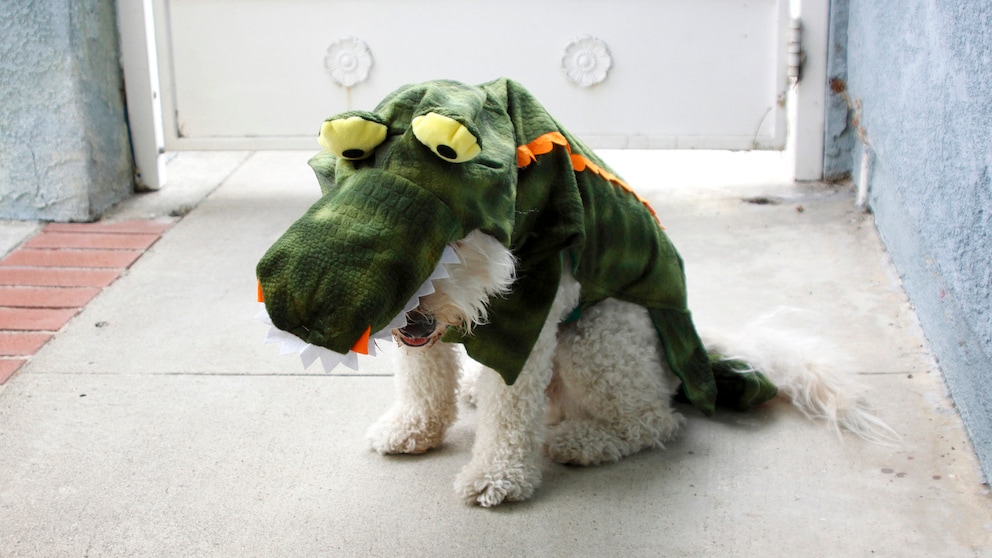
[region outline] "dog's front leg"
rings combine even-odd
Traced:
[[[483,369],[477,383],[478,424],[471,462],[459,474],[455,483],[455,490],[470,503],[488,507],[497,505],[505,501],[518,501],[528,499],[540,485],[546,387],[550,381],[555,330],[546,328],[516,382],[511,386],[506,385],[498,373],[488,368]]]
[[[541,481],[542,451],[547,400],[545,392],[552,378],[552,364],[557,338],[557,324],[578,302],[579,286],[569,275],[564,274],[555,302],[538,339],[519,376],[513,385],[507,385],[498,373],[489,368],[483,369],[476,385],[476,395],[478,406],[478,424],[471,462],[461,471],[455,482],[455,491],[470,503],[490,507],[506,501],[521,501],[531,497]]]
[[[456,395],[459,366],[459,357],[454,345],[439,342],[428,348],[417,348],[400,345],[396,359],[396,373],[395,378],[396,400],[392,407],[368,430],[366,437],[370,447],[381,454],[410,453],[421,453],[441,445],[447,429],[457,417]]]

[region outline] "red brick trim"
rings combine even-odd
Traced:
[[[53,337],[91,300],[114,281],[160,238],[175,221],[170,220],[74,224],[49,224],[39,233],[0,260],[0,385],[6,382],[49,340]]]

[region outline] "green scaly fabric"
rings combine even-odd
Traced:
[[[773,397],[777,389],[760,373],[719,358],[711,360],[697,334],[687,305],[683,262],[651,211],[589,148],[568,132],[519,84],[502,78],[476,87],[445,80],[406,86],[389,95],[371,114],[353,111],[327,120],[346,132],[322,132],[322,141],[337,153],[324,152],[311,160],[324,196],[270,248],[256,269],[272,323],[312,343],[345,353],[369,326],[374,331],[386,325],[436,266],[445,245],[479,229],[509,247],[518,259],[517,281],[508,296],[491,300],[488,322],[475,327],[471,335],[450,327],[443,340],[463,343],[471,357],[497,371],[512,385],[530,354],[554,300],[565,260],[582,288],[580,309],[612,297],[647,307],[670,368],[681,379],[684,396],[704,413],[711,414],[717,403],[745,410]],[[434,139],[450,137],[453,148]]]

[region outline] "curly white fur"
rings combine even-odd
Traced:
[[[491,296],[500,296],[508,292],[514,280],[515,260],[511,252],[490,236],[474,230],[464,239],[452,245],[462,263],[446,265],[449,277],[434,281],[435,292],[421,299],[421,307],[428,309],[439,323],[463,327],[469,330],[476,324],[484,323],[487,318],[487,303]]]
[[[580,286],[567,272],[563,277],[551,313],[517,381],[509,387],[495,371],[486,368],[469,370],[462,377],[461,398],[478,405],[478,426],[472,458],[455,480],[455,491],[468,502],[486,507],[529,498],[540,484],[542,448],[557,462],[584,465],[612,462],[647,448],[660,448],[680,431],[686,421],[670,404],[680,383],[662,360],[656,335],[645,308],[610,298],[586,310],[577,322],[559,326],[579,302]],[[832,428],[845,428],[870,440],[891,439],[895,434],[867,410],[860,388],[831,370],[812,340],[780,329],[775,333],[761,321],[734,338],[719,340],[713,348],[727,355],[745,359],[770,376],[799,410],[811,417],[824,419]],[[447,428],[456,420],[460,353],[450,344],[437,343],[429,347],[400,347],[396,373],[397,400],[391,409],[368,430],[369,447],[381,453],[418,453],[441,446]],[[487,300],[511,289],[514,260],[511,252],[489,236],[476,232],[456,244],[462,263],[449,266],[450,277],[436,282],[436,292],[421,299],[420,311],[432,314],[440,325],[470,326],[485,320]]]
[[[850,375],[839,373],[841,368],[849,368],[848,359],[822,338],[811,334],[816,317],[811,313],[789,308],[780,308],[755,320],[736,333],[728,334],[707,334],[702,337],[708,350],[749,363],[753,369],[761,371],[778,386],[780,395],[788,399],[794,407],[810,419],[821,420],[839,435],[843,429],[866,440],[881,444],[899,444],[899,435],[872,413],[865,395],[869,390]]]

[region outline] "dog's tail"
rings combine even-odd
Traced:
[[[793,310],[783,309],[759,318],[736,334],[703,337],[708,351],[722,355],[729,359],[746,361],[753,370],[760,371],[779,387],[779,397],[785,397],[802,413],[809,418],[824,421],[828,427],[839,433],[843,429],[871,442],[889,445],[901,443],[899,435],[872,412],[865,396],[868,389],[843,370],[846,359],[821,338],[804,332],[801,323],[810,313]]]

